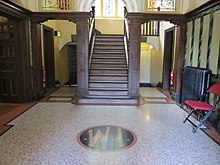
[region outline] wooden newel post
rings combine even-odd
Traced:
[[[182,23],[177,26],[176,39],[176,46],[177,44],[175,55],[174,72],[174,85],[172,91],[172,99],[178,102],[182,101],[181,100],[182,84],[182,78],[184,66],[185,47],[186,36],[186,32],[187,28],[186,23]]]
[[[130,40],[129,45],[129,80],[128,84],[129,88],[128,87],[129,93],[129,95],[132,97],[138,98],[140,97],[139,92],[140,73],[140,54],[141,36],[141,22],[137,19],[132,19],[131,17],[129,25],[129,35],[130,33],[129,42]]]
[[[32,22],[31,28],[32,52],[32,58],[33,56],[32,65],[33,71],[32,75],[33,77],[34,95],[35,98],[38,99],[42,98],[44,96],[43,81],[43,76],[42,59],[42,54],[41,37],[41,27],[40,23],[36,22]]]
[[[77,98],[79,99],[83,97],[84,96],[88,95],[88,53],[89,35],[89,19],[88,17],[84,17],[84,18],[77,19],[76,23],[77,33]]]

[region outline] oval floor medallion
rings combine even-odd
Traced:
[[[126,149],[134,145],[137,140],[137,138],[136,136],[131,130],[124,128],[116,126],[106,125],[108,126],[99,126],[88,128],[80,132],[77,136],[77,140],[80,145],[88,149],[104,151],[103,150],[109,151],[116,150]]]

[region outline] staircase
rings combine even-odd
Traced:
[[[95,39],[94,47],[89,72],[89,95],[84,99],[84,103],[105,104],[134,104],[138,103],[128,96],[128,67],[127,63],[123,36],[117,35],[98,35]]]

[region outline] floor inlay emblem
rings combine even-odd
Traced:
[[[121,150],[126,149],[132,146],[136,143],[137,139],[136,135],[131,130],[124,128],[116,126],[107,125],[105,126],[99,126],[88,128],[80,132],[77,136],[77,142],[82,146],[88,149],[90,149],[100,151],[108,151]]]

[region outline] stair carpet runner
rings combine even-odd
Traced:
[[[114,103],[123,104],[123,103],[127,104],[131,101],[128,95],[128,68],[126,60],[125,48],[124,44],[124,40],[123,36],[115,35],[98,35],[95,40],[93,53],[89,71],[89,95],[86,97],[89,99],[95,99],[101,101],[105,104],[105,103],[109,104]]]

